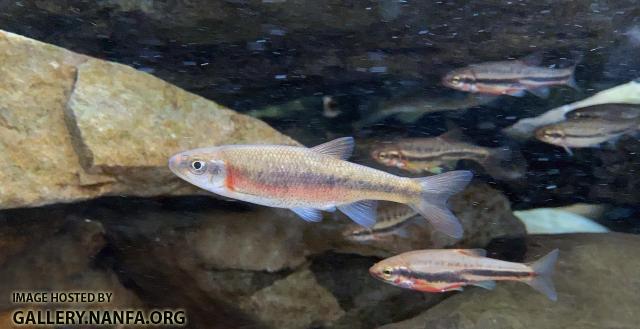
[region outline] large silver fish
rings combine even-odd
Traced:
[[[306,221],[318,221],[322,219],[321,211],[333,211],[337,208],[362,226],[372,227],[376,220],[376,200],[383,200],[407,204],[427,219],[438,230],[453,237],[462,237],[463,229],[457,218],[447,209],[446,202],[450,196],[463,190],[472,178],[471,171],[457,171],[435,176],[420,178],[400,177],[371,168],[345,161],[352,154],[354,143],[352,138],[345,137],[311,148],[277,145],[230,145],[198,149],[182,152],[171,157],[169,161],[169,168],[179,177],[199,187],[223,196],[267,206],[291,209]]]

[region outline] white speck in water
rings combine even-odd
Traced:
[[[550,190],[555,189],[558,187],[555,185],[549,185],[545,187],[547,188],[545,189]]]
[[[378,66],[380,67],[373,67],[369,68],[369,72],[374,73],[386,73],[387,71],[387,67],[383,66]]]
[[[275,78],[277,80],[282,80],[287,79],[287,75],[285,74],[281,74],[279,75],[275,75],[274,79]]]
[[[271,29],[270,32],[271,35],[279,36],[283,36],[286,35],[286,31],[282,29]]]
[[[420,35],[424,35],[429,33],[429,31],[427,30],[422,30],[417,33]]]

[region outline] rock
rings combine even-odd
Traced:
[[[4,169],[0,175],[0,208],[12,208],[82,200],[104,195],[132,195],[147,196],[176,194],[196,191],[173,176],[166,167],[166,160],[171,154],[190,148],[233,143],[296,143],[259,121],[238,114],[213,102],[187,92],[147,74],[122,65],[95,59],[10,33],[0,31],[0,58],[3,63],[0,72],[0,142],[0,164]]]
[[[318,282],[335,296],[346,314],[327,327],[333,329],[363,329],[374,328],[380,325],[397,321],[414,316],[423,310],[436,304],[445,298],[447,294],[427,294],[395,287],[382,282],[369,275],[368,270],[378,259],[348,254],[326,253],[313,258],[311,268]]]
[[[302,269],[253,294],[250,298],[239,306],[250,313],[257,314],[261,321],[273,328],[296,328],[323,327],[344,315],[344,311],[340,307],[335,297],[328,291],[318,284],[312,272],[307,269]]]
[[[637,250],[640,246],[640,238],[636,235],[613,233],[605,234],[579,234],[530,237],[528,243],[527,261],[535,260],[554,248],[560,248],[560,256],[554,280],[558,294],[558,302],[552,302],[523,283],[499,283],[494,291],[471,288],[448,299],[412,319],[381,327],[387,329],[458,328],[529,328],[533,326],[540,329],[569,328],[636,328],[640,317],[636,309],[640,299],[637,292],[640,288],[640,261],[628,255],[630,250]],[[613,284],[596,284],[609,282]]]
[[[345,239],[334,241],[332,247],[334,251],[352,253],[382,257],[386,257],[411,250],[449,247],[453,246],[468,248],[483,248],[493,239],[499,237],[521,237],[525,235],[524,225],[514,216],[511,210],[509,200],[501,192],[481,183],[473,183],[462,192],[452,197],[449,202],[451,210],[459,217],[464,229],[464,235],[461,240],[457,241],[438,232],[434,232],[430,225],[414,224],[408,227],[408,237],[394,235],[367,243],[351,242]],[[418,218],[413,221],[418,222],[425,219]],[[342,236],[339,232],[335,236]]]
[[[3,244],[11,252],[0,260],[0,294],[7,297],[0,300],[0,327],[12,327],[12,312],[19,309],[47,309],[53,307],[53,304],[12,304],[10,297],[13,292],[87,291],[111,292],[114,296],[110,304],[87,303],[67,304],[64,308],[81,309],[93,308],[124,309],[139,308],[143,304],[132,291],[124,287],[112,269],[105,265],[109,262],[96,266],[97,259],[104,261],[99,255],[107,245],[104,228],[99,222],[75,218],[60,217],[61,212],[54,209],[54,211],[47,213],[47,221],[42,221],[43,212],[23,211],[12,211],[13,220],[6,220],[0,228]],[[29,232],[27,238],[5,239],[19,233]]]

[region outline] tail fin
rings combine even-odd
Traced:
[[[463,229],[459,221],[456,217],[447,207],[447,201],[450,196],[464,190],[472,178],[473,174],[469,171],[460,170],[462,171],[453,171],[433,176],[418,178],[414,179],[422,186],[422,197],[418,203],[410,205],[410,206],[428,220],[433,226],[437,230],[457,239],[461,238],[463,234]]]
[[[551,278],[554,272],[554,268],[559,254],[559,249],[555,249],[545,256],[531,264],[530,265],[535,274],[532,279],[525,282],[535,289],[547,296],[550,300],[555,301],[557,300],[557,294],[555,290],[553,282]]]
[[[505,145],[497,148],[491,149],[489,154],[481,163],[484,168],[489,175],[497,179],[504,180],[514,180],[525,176],[527,164],[524,158],[517,148]]]
[[[567,80],[566,85],[576,90],[576,91],[581,92],[581,88],[577,85],[575,78],[575,70],[582,60],[584,56],[585,55],[581,52],[577,51],[573,51],[572,54],[574,64],[572,65],[572,69],[570,78]]]

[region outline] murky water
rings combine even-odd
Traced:
[[[95,328],[95,322],[49,321],[55,311],[104,310],[95,316],[135,309],[169,328],[636,328],[640,265],[633,251],[639,247],[640,155],[640,6],[634,1],[373,1],[37,1],[0,2],[0,243],[0,327]],[[341,207],[359,198],[342,202],[329,186],[356,181],[341,189],[361,188],[361,193],[399,186],[331,172],[338,162],[321,162],[322,175],[288,156],[267,158],[259,147],[250,160],[232,164],[200,154],[187,160],[186,173],[206,174],[203,185],[167,165],[168,157],[186,150],[232,144],[281,144],[311,147],[350,135],[356,144],[349,161],[411,179],[469,169],[474,177],[470,185],[451,196],[447,205],[465,232],[461,238],[444,234],[435,225],[432,211],[424,219],[415,208],[382,201],[377,205],[376,226],[364,229],[349,219],[357,216]],[[486,249],[488,258],[530,264],[557,248],[560,254],[552,277],[558,301],[549,301],[549,291],[529,282],[549,271],[508,267],[513,272],[496,279],[498,269],[485,258],[462,259],[460,254],[445,254],[443,262],[457,268],[436,268],[438,257],[428,254],[370,272],[371,265],[395,255],[424,249]],[[321,222],[303,222],[304,210],[257,205],[257,197],[283,198],[290,203],[332,200]],[[87,299],[110,295],[109,300],[51,301],[81,291]],[[449,182],[427,192],[437,194],[454,184]],[[223,188],[244,194],[245,198],[220,192]],[[445,282],[446,292],[432,291]],[[111,318],[102,323],[120,328]]]

